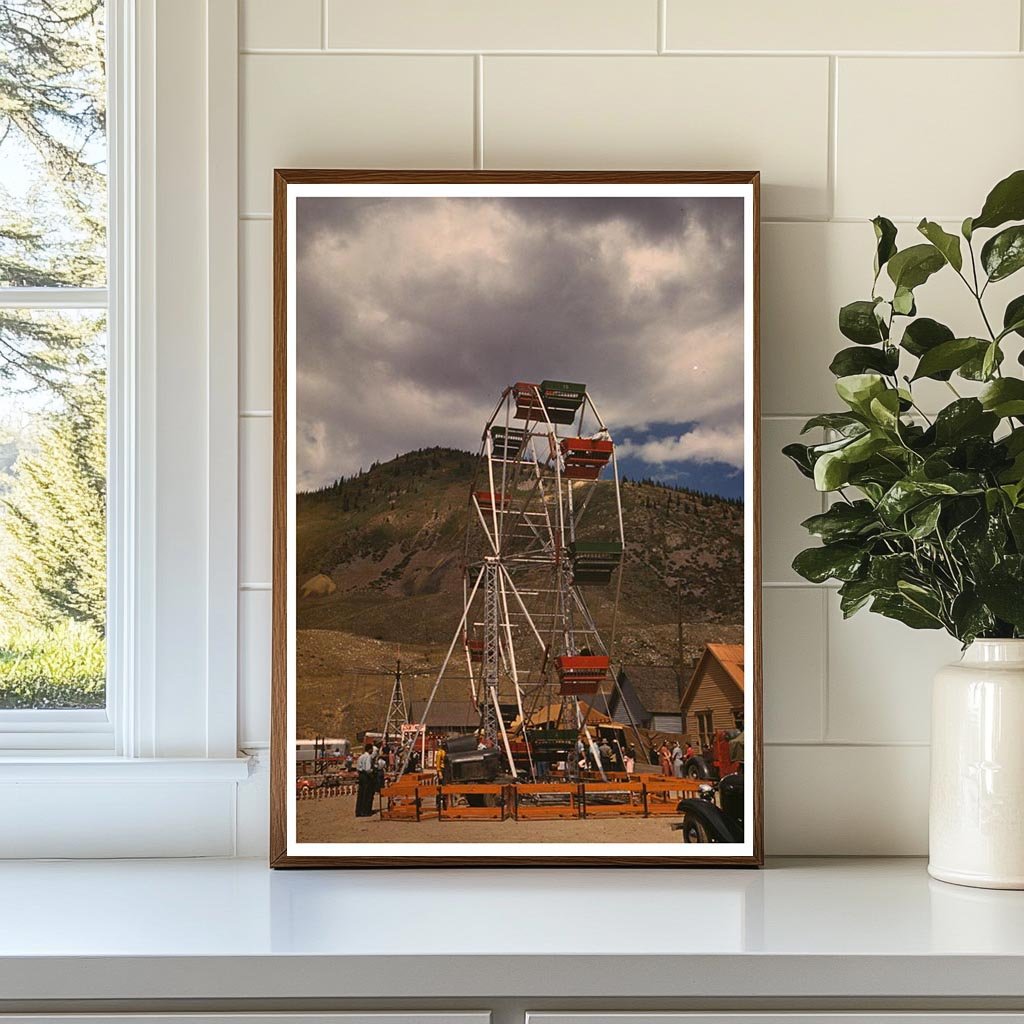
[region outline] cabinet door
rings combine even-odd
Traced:
[[[886,1012],[796,1012],[792,1011],[772,1012],[725,1013],[707,1012],[576,1013],[569,1012],[529,1012],[525,1024],[1024,1024],[1024,1013],[1005,1013],[999,1012],[977,1013],[960,1011],[944,1012],[940,1011],[892,1013]]]
[[[490,1012],[441,1011],[421,1012],[388,1012],[355,1011],[345,1012],[304,1014],[280,1012],[256,1013],[219,1013],[211,1012],[143,1014],[131,1013],[7,1015],[0,1013],[0,1024],[490,1024]]]

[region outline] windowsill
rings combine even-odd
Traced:
[[[102,754],[89,754],[79,750],[60,753],[11,753],[0,756],[0,782],[138,782],[147,781],[170,782],[228,782],[245,780],[250,774],[251,758],[242,756],[231,758],[128,758]]]

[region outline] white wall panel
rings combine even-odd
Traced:
[[[814,853],[824,855],[921,855],[927,853],[927,822],[929,754],[927,746],[888,746],[874,747],[798,745],[765,748],[765,840],[767,850],[774,855]]]
[[[251,744],[267,744],[270,733],[270,707],[269,690],[271,643],[271,590],[243,590],[239,597],[239,726],[240,745],[244,750]]]
[[[240,225],[240,300],[239,319],[240,341],[240,385],[239,407],[242,412],[269,411],[272,406],[272,305],[272,224],[270,220],[243,220]]]
[[[932,677],[939,668],[960,658],[960,644],[943,631],[911,630],[896,621],[862,611],[843,621],[838,598],[832,593],[828,603],[829,643],[827,740],[881,743],[928,742],[930,733],[930,688]]]
[[[246,55],[241,58],[241,121],[242,143],[241,212],[270,212],[272,205],[272,175],[275,167],[465,167],[473,164],[473,58],[467,57],[296,55]]]
[[[766,742],[816,742],[822,739],[825,669],[826,629],[825,602],[830,595],[820,588],[808,587],[766,587],[762,592],[763,609],[764,733]]]
[[[482,3],[477,0],[410,0],[328,0],[329,45],[333,48],[401,49],[539,50],[592,49],[655,51],[657,42],[657,0],[516,0]]]
[[[272,495],[272,420],[268,417],[248,417],[241,420],[240,443],[240,580],[242,584],[268,584],[271,579]]]
[[[1019,13],[1018,0],[984,0],[970,4],[929,0],[905,0],[895,5],[887,0],[860,0],[855,4],[821,4],[819,0],[786,0],[782,3],[743,5],[742,10],[731,4],[696,3],[691,0],[667,0],[667,43],[669,50],[728,50],[783,51],[806,50],[849,51],[946,51],[950,50],[1005,51],[1018,49]]]
[[[306,48],[317,49],[321,46],[322,38],[321,28],[322,0],[288,0],[284,3],[280,0],[240,0],[239,19],[240,45],[244,48]]]
[[[999,179],[1021,166],[1024,152],[1024,59],[947,58],[899,59],[853,58],[838,60],[836,199],[836,216],[870,217],[879,212],[898,217],[961,220],[978,213],[987,190]],[[901,127],[888,133],[884,127],[896,118]]]
[[[486,167],[605,168],[761,169],[764,212],[771,216],[823,216],[827,210],[828,61],[820,57],[769,59],[751,58],[543,57],[497,57],[485,59],[483,79],[483,152]]]

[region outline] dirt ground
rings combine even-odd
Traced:
[[[536,821],[443,821],[428,819],[420,821],[383,821],[378,817],[357,819],[354,815],[355,797],[339,796],[320,800],[302,800],[297,803],[297,838],[299,842],[348,843],[410,842],[553,843],[680,843],[679,833],[671,831],[671,824],[680,819],[676,816]]]

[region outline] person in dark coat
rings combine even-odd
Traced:
[[[367,744],[357,761],[356,768],[358,775],[358,784],[355,814],[358,817],[372,816],[374,795],[376,790],[376,773],[372,751],[372,745]]]

